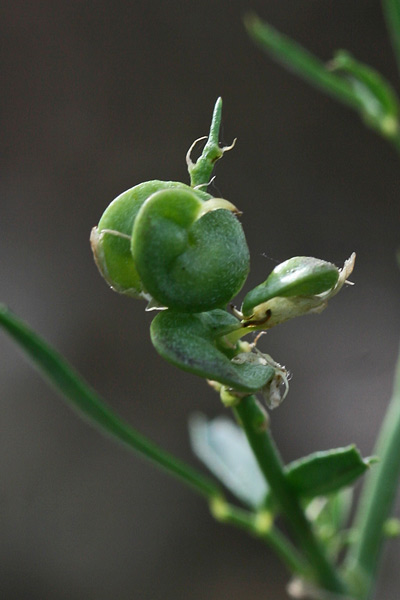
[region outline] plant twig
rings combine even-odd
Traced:
[[[234,506],[223,500],[217,498],[210,503],[211,513],[217,520],[223,523],[230,524],[249,533],[265,542],[275,553],[287,567],[290,573],[302,577],[306,577],[310,575],[310,566],[300,555],[296,549],[278,529],[273,525],[272,516],[267,513],[254,513]]]
[[[297,540],[313,569],[316,582],[325,590],[339,594],[345,594],[345,585],[340,579],[335,569],[327,558],[323,549],[313,533],[311,526],[304,513],[294,492],[285,476],[283,463],[269,431],[268,420],[254,396],[246,396],[234,408],[235,415],[243,428],[262,472],[279,506],[290,525]]]
[[[354,574],[355,578],[364,582],[361,598],[369,598],[372,591],[377,570],[379,565],[382,546],[385,539],[384,524],[390,516],[398,488],[398,482],[400,474],[400,356],[397,365],[393,395],[382,425],[374,452],[381,460],[368,474],[361,496],[354,528],[357,533],[354,543],[350,548],[347,563],[349,572]]]

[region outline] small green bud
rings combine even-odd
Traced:
[[[349,283],[348,278],[353,271],[355,260],[354,252],[346,262],[341,270],[330,263],[307,257],[295,257],[276,267],[266,281],[249,292],[245,297],[242,310],[244,318],[242,322],[244,327],[266,330],[295,317],[311,313],[321,313],[326,307],[329,299],[338,293],[345,283]]]
[[[311,257],[294,257],[282,263],[276,267],[269,276],[266,281],[259,285],[248,293],[245,298],[243,304],[243,311],[244,315],[249,315],[254,307],[275,297],[311,296],[320,294],[333,288],[337,282],[339,277],[339,271],[337,267],[331,263]]]
[[[384,535],[387,537],[399,537],[400,535],[400,520],[396,518],[389,518],[384,522],[383,529]]]

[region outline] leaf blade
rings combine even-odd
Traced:
[[[316,452],[291,463],[285,467],[286,475],[292,486],[300,496],[309,498],[327,495],[352,484],[362,475],[367,471],[373,459],[363,459],[354,444],[343,448],[339,448],[327,451]]]

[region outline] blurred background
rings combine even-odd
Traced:
[[[110,201],[124,189],[153,178],[188,181],[184,156],[193,140],[207,133],[216,96],[224,99],[223,144],[239,138],[235,148],[217,165],[214,191],[241,207],[253,263],[246,290],[264,280],[275,264],[295,255],[312,255],[340,264],[356,250],[355,287],[345,289],[321,316],[309,316],[286,324],[264,336],[259,346],[294,373],[288,398],[272,416],[273,430],[286,462],[312,451],[356,443],[368,456],[391,392],[394,366],[398,347],[400,278],[394,255],[399,245],[399,159],[389,145],[364,127],[355,114],[322,95],[266,58],[248,39],[241,20],[250,9],[328,61],[336,48],[345,48],[386,75],[398,89],[399,80],[378,1],[242,0],[149,2],[144,0],[23,2],[18,0],[2,4],[0,28],[3,49],[1,198],[0,203],[0,298],[64,354],[124,418],[159,444],[202,468],[190,452],[186,419],[196,410],[213,417],[224,412],[217,396],[202,381],[161,361],[150,344],[148,329],[153,314],[144,313],[144,304],[112,293],[97,272],[89,247],[89,233]],[[201,499],[147,463],[102,436],[74,415],[28,364],[14,344],[0,334],[0,596],[6,600],[121,600],[284,599],[287,574],[267,548],[236,530],[214,523]],[[377,596],[395,600],[400,586],[399,543],[391,541]]]

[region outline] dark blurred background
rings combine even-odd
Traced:
[[[247,289],[263,280],[276,263],[295,255],[314,255],[340,264],[356,250],[355,287],[345,289],[322,316],[310,316],[281,326],[263,338],[260,347],[293,372],[289,397],[273,415],[273,431],[287,461],[309,452],[356,442],[364,454],[371,454],[374,439],[391,392],[399,334],[398,304],[400,279],[394,256],[399,244],[399,159],[390,146],[365,128],[356,115],[322,95],[266,58],[247,38],[241,19],[249,8],[327,60],[336,48],[345,48],[384,73],[398,89],[399,80],[378,1],[244,0],[147,2],[143,0],[3,2],[0,30],[3,51],[1,217],[0,298],[61,351],[125,419],[170,451],[196,464],[188,444],[187,418],[195,410],[211,416],[224,412],[216,395],[201,381],[161,361],[150,344],[148,330],[152,314],[143,313],[144,305],[111,292],[97,273],[88,244],[89,233],[110,201],[126,188],[153,178],[187,181],[185,153],[193,140],[207,133],[214,101],[221,94],[224,101],[223,143],[239,138],[236,147],[217,165],[215,191],[241,208],[252,257],[252,269]],[[266,547],[238,532],[213,522],[204,503],[191,492],[93,430],[73,414],[31,368],[13,344],[1,334],[0,389],[0,597],[9,600],[122,600],[285,599],[286,573]],[[377,596],[397,600],[400,581],[398,568],[399,542],[391,542]]]

